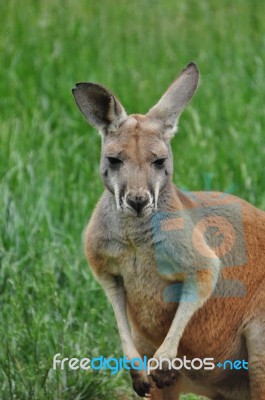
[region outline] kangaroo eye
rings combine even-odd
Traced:
[[[113,157],[107,157],[108,160],[110,165],[113,166],[118,166],[122,164],[122,161],[120,159]]]
[[[165,158],[161,158],[156,160],[152,163],[157,167],[163,167],[166,160]]]

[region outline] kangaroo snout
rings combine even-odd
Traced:
[[[127,198],[127,202],[137,213],[141,212],[141,211],[147,204],[149,200],[147,197],[148,196],[138,196],[128,195]]]
[[[152,199],[150,194],[146,191],[139,192],[133,191],[128,191],[125,197],[125,200],[126,206],[130,208],[137,213],[138,216],[144,213],[145,209],[149,209],[152,205]]]

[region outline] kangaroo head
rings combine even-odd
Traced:
[[[100,172],[105,186],[115,197],[117,209],[130,216],[145,216],[156,210],[160,195],[172,179],[173,164],[170,145],[170,141],[177,129],[178,118],[186,105],[194,93],[198,83],[199,72],[195,64],[190,63],[173,83],[154,107],[145,115],[133,114],[128,116],[121,104],[111,92],[100,85],[92,83],[78,83],[73,90],[73,94],[80,110],[91,125],[98,129],[102,137],[102,148]]]

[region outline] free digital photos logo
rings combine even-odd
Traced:
[[[190,360],[187,357],[170,359],[166,358],[159,358],[159,359],[143,357],[144,358],[134,358],[130,360],[124,356],[119,358],[111,357],[107,358],[102,356],[91,358],[62,358],[60,353],[56,353],[53,358],[53,370],[63,370],[67,368],[71,370],[82,370],[86,371],[91,370],[95,371],[104,370],[110,370],[113,376],[122,370],[145,370],[149,376],[153,372],[151,371],[158,369],[162,369],[164,363],[167,363],[169,370],[179,370],[183,368],[187,370],[212,370],[216,368],[221,368],[225,370],[248,370],[248,362],[245,360],[226,360],[222,362],[215,362],[213,358],[203,358],[205,359],[195,358]]]

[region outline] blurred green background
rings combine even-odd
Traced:
[[[265,78],[265,2],[261,0],[200,0],[142,0],[130,1],[54,0],[36,1],[0,0],[0,175],[0,390],[2,399],[77,399],[133,399],[129,378],[125,372],[111,377],[110,372],[52,371],[52,357],[58,352],[67,357],[118,356],[122,354],[112,310],[98,285],[93,279],[83,255],[82,231],[103,189],[99,175],[100,137],[86,123],[74,104],[71,89],[77,81],[95,81],[109,87],[120,99],[128,112],[144,113],[152,106],[183,67],[191,60],[197,63],[202,75],[199,90],[180,120],[179,133],[173,141],[175,165],[175,182],[179,187],[193,190],[210,189],[232,192],[265,209],[264,161],[265,157]]]

